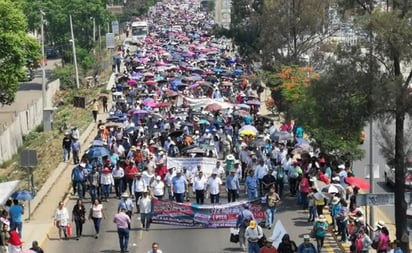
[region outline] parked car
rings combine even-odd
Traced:
[[[395,185],[395,167],[387,164],[385,166],[384,178],[385,176],[385,183],[389,186],[394,187]],[[410,159],[409,158],[405,165],[405,188],[410,189],[412,189],[412,160]]]
[[[52,48],[48,48],[46,51],[46,58],[49,59],[55,59],[59,57],[58,51],[56,49]]]
[[[22,82],[28,82],[33,80],[34,78],[34,74],[33,70],[29,69],[31,68],[25,67],[24,68],[24,72],[25,74],[22,80],[19,81]]]

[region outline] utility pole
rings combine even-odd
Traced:
[[[42,75],[42,96],[43,104],[42,102],[43,107],[43,111],[47,106],[46,95],[46,83],[45,64],[45,55],[44,36],[44,19],[45,13],[41,10],[40,9],[41,23],[41,43],[42,61],[41,65]]]
[[[75,42],[74,34],[73,30],[72,17],[73,16],[69,15],[70,23],[71,37],[72,47],[75,71],[76,87],[79,88],[80,88],[79,75],[77,61],[76,51]]]

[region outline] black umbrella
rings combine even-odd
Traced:
[[[176,131],[169,133],[169,134],[168,136],[172,138],[175,138],[180,136],[184,133],[183,130],[176,130]]]

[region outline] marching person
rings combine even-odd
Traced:
[[[179,168],[176,172],[176,176],[172,177],[171,191],[174,197],[176,202],[181,203],[183,203],[185,194],[187,191],[187,186],[188,184],[186,179],[183,175],[182,177],[182,172]]]
[[[220,190],[220,186],[222,183],[222,179],[221,181],[220,177],[217,177],[218,172],[214,170],[209,178],[207,182],[207,186],[206,190],[210,193],[210,199],[212,204],[216,203],[217,205],[219,202]]]
[[[159,244],[157,242],[153,242],[152,245],[152,249],[147,252],[148,253],[162,253],[162,252],[159,248]]]
[[[260,248],[260,252],[258,253],[277,253],[277,249],[273,246],[273,239],[269,238],[265,241],[265,242],[264,246]]]
[[[125,175],[124,170],[120,165],[118,162],[114,167],[112,171],[112,175],[114,180],[114,185],[116,197],[117,196],[120,200],[121,196],[121,195],[124,191],[124,183],[123,185],[124,177]]]
[[[59,202],[58,207],[55,212],[54,219],[55,226],[58,228],[59,238],[60,240],[62,237],[62,236],[61,234],[63,230],[64,236],[66,238],[68,237],[66,231],[69,219],[69,213],[63,202]]]
[[[143,180],[140,172],[136,172],[138,173],[136,174],[132,184],[132,192],[134,193],[135,201],[136,201],[137,213],[141,212],[140,211],[138,201],[143,194],[143,193],[146,189],[147,192],[147,186],[144,180]]]
[[[117,228],[117,232],[118,234],[121,253],[128,252],[129,231],[131,222],[130,218],[126,213],[127,210],[123,207],[121,207],[119,212],[114,216],[113,222],[116,224]]]
[[[161,200],[163,199],[165,192],[165,185],[163,181],[162,181],[160,175],[156,176],[154,181],[151,184],[151,189],[153,193],[153,195],[156,199]]]
[[[101,222],[102,219],[105,219],[104,209],[102,204],[101,204],[99,199],[95,199],[93,205],[91,206],[89,216],[89,220],[92,220],[93,222],[96,234],[95,233],[95,238],[98,239],[100,230]]]
[[[240,189],[240,185],[238,176],[236,174],[236,169],[232,168],[230,171],[230,173],[226,178],[226,189],[228,196],[228,202],[234,202],[236,201],[236,197]]]
[[[266,213],[266,225],[268,229],[271,229],[275,219],[275,216],[277,205],[280,201],[280,198],[278,194],[277,194],[275,190],[275,186],[272,186],[270,189],[269,193],[267,194],[266,201],[267,206]]]
[[[197,175],[196,175],[194,179],[193,190],[195,193],[196,199],[196,203],[199,204],[204,204],[205,194],[205,192],[207,184],[207,180],[205,176],[203,175],[203,171],[199,171]]]
[[[299,245],[297,251],[297,253],[318,253],[316,247],[310,241],[310,235],[304,235],[304,242]]]
[[[140,208],[141,221],[143,230],[144,230],[148,231],[150,226],[150,221],[152,210],[152,200],[147,190],[144,190],[141,197],[138,200],[139,210]]]
[[[251,220],[248,227],[246,228],[245,233],[245,238],[248,242],[248,253],[259,253],[260,249],[258,241],[264,236],[262,228],[257,224],[255,220]]]
[[[86,213],[85,208],[81,199],[78,199],[73,207],[72,214],[72,221],[74,221],[76,228],[76,240],[79,240],[80,236],[81,237],[83,229],[83,224],[85,223],[86,217]]]
[[[126,210],[125,212],[129,217],[131,219],[133,212],[134,204],[132,200],[132,199],[129,198],[129,194],[126,192],[125,192],[120,196],[122,197],[119,201],[118,208],[118,212],[120,212],[122,208]],[[130,223],[128,227],[130,230]]]

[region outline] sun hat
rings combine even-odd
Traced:
[[[226,159],[229,160],[235,160],[235,158],[233,154],[230,154],[226,156]]]
[[[345,169],[345,165],[344,164],[340,164],[339,166],[338,164],[338,168],[342,170],[343,169]]]
[[[234,164],[240,164],[241,163],[240,160],[235,160]]]
[[[236,169],[233,168],[229,171],[232,173],[236,173]]]
[[[339,203],[340,202],[340,198],[336,197],[333,197],[332,202],[330,202],[334,205]]]
[[[161,177],[160,176],[156,176],[155,180],[156,179],[157,180],[161,180]]]
[[[304,240],[310,240],[310,235],[306,234],[305,236],[304,234],[304,238],[303,236]]]
[[[252,220],[249,222],[249,225],[253,230],[256,226],[256,221]]]
[[[104,130],[106,128],[104,127],[106,126],[103,125],[99,126],[100,131],[101,130]]]
[[[376,223],[376,228],[378,229],[382,229],[380,228],[386,227],[386,225],[384,221],[381,220]]]
[[[326,220],[325,216],[323,215],[319,215],[317,219],[317,220],[321,222],[325,222]]]
[[[126,198],[130,197],[128,196],[130,195],[126,192],[124,192],[121,196],[121,197]]]
[[[266,243],[272,243],[275,241],[271,238],[267,238],[266,241]]]
[[[85,168],[86,167],[86,163],[83,162],[79,164],[79,166]]]
[[[339,182],[340,181],[340,177],[338,176],[334,176],[336,177],[332,177],[332,181]]]

